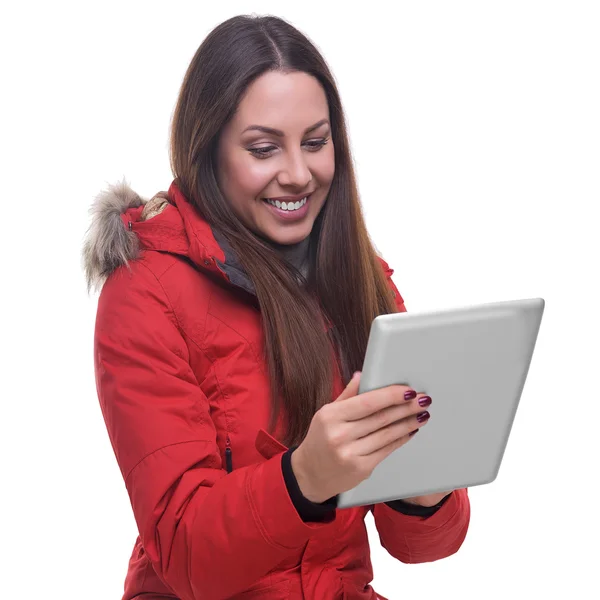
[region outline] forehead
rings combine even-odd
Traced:
[[[322,119],[328,118],[329,114],[327,99],[324,91],[317,79],[305,73],[294,73],[284,74],[277,72],[270,72],[262,75],[249,86],[239,105],[236,113],[230,123],[231,130],[241,135],[245,128],[251,125],[262,125],[282,130],[285,135],[301,135],[307,127]],[[243,134],[247,136],[260,135],[260,132],[250,131]]]

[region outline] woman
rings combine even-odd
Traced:
[[[123,599],[370,599],[380,598],[369,584],[373,577],[364,517],[371,509],[381,542],[391,555],[405,563],[434,561],[459,550],[470,522],[467,489],[337,511],[336,496],[367,478],[375,466],[425,424],[431,399],[404,386],[392,386],[357,397],[359,378],[351,375],[361,367],[372,319],[377,315],[406,310],[387,263],[375,253],[363,222],[339,94],[323,58],[304,36],[280,18],[238,16],[220,24],[202,43],[186,72],[173,118],[171,137],[171,165],[175,178],[168,190],[146,202],[123,182],[98,195],[84,252],[88,288],[100,287],[95,337],[95,364],[98,394],[113,449],[127,487],[139,533],[129,564]]]

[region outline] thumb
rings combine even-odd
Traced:
[[[342,400],[350,398],[356,396],[358,393],[361,371],[355,372],[344,390],[336,400]]]

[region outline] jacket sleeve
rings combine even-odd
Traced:
[[[189,364],[189,351],[168,298],[159,280],[142,261],[133,261],[128,269],[120,267],[107,280],[99,297],[94,340],[94,360],[98,397],[112,447],[124,480],[143,547],[159,578],[182,600],[213,600],[226,598],[245,590],[289,555],[300,552],[314,530],[326,527],[336,519],[335,511],[322,522],[303,522],[288,494],[282,470],[283,451],[265,461],[239,468],[228,474],[224,469],[207,401]]]
[[[309,500],[303,495],[291,466],[291,456],[298,446],[292,446],[283,454],[282,461],[282,470],[288,493],[298,513],[304,522],[319,522],[329,520],[336,511],[338,495],[332,497],[321,503],[315,503]]]
[[[370,507],[381,544],[391,556],[404,563],[419,563],[430,562],[450,556],[458,551],[466,537],[470,519],[470,505],[467,488],[452,490],[441,505],[431,516],[420,516],[413,514],[404,514],[400,511],[401,505],[382,503],[375,504]],[[405,302],[391,278],[393,271],[384,260],[380,258],[383,267],[395,297],[398,312],[406,312]]]

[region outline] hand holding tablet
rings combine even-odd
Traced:
[[[393,385],[358,395],[361,373],[355,373],[345,390],[335,401],[322,407],[314,416],[307,434],[301,445],[292,454],[292,467],[303,495],[313,502],[320,503],[335,495],[352,488],[369,476],[378,463],[395,450],[408,442],[419,429],[427,424],[430,415],[426,408],[432,402],[429,396],[417,393],[406,385]],[[431,504],[439,502],[440,498]],[[415,498],[415,503],[421,503]]]

